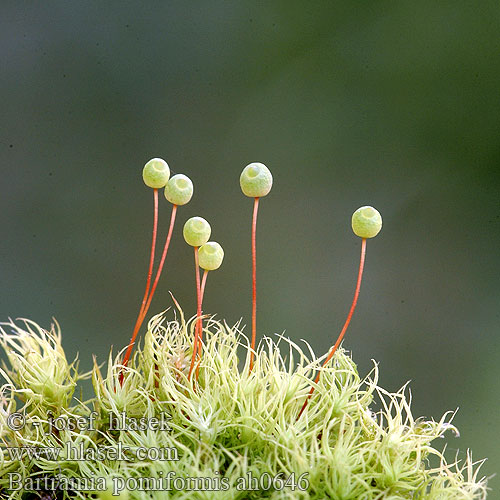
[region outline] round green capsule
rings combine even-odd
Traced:
[[[379,233],[382,227],[382,218],[379,212],[374,208],[370,206],[362,206],[353,213],[352,220],[352,228],[354,233],[361,238],[373,238]]]
[[[255,162],[248,165],[242,171],[240,178],[240,185],[243,192],[247,197],[261,197],[267,195],[271,190],[273,179],[271,172],[264,164]]]
[[[224,252],[220,244],[216,242],[207,242],[199,248],[199,266],[205,270],[210,271],[216,270],[221,266],[224,256]]]
[[[204,218],[200,217],[192,217],[186,221],[183,230],[183,235],[186,242],[190,245],[194,247],[199,247],[207,243],[210,237],[211,233],[211,226]]]
[[[165,187],[169,180],[170,174],[170,170],[168,165],[163,159],[159,158],[153,158],[144,165],[143,172],[143,179],[145,183],[148,187],[159,189]]]
[[[165,196],[168,201],[175,205],[184,205],[188,203],[191,199],[193,194],[193,184],[191,180],[186,176],[182,174],[176,174],[170,179],[165,187]]]

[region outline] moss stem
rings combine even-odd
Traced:
[[[197,321],[195,327],[195,336],[193,344],[193,351],[191,361],[189,374],[188,379],[190,379],[194,364],[197,354],[199,346],[198,347],[200,333],[201,321],[201,310],[202,306],[201,301],[201,295],[200,274],[199,270],[198,247],[194,247],[195,265],[196,286],[197,300]]]
[[[155,252],[157,236],[158,216],[158,189],[154,188],[154,219],[151,250],[147,281],[145,292],[142,302],[138,320],[144,309],[150,288],[153,269]]]
[[[199,369],[201,361],[202,353],[203,326],[201,314],[202,314],[202,305],[207,278],[209,270],[205,270],[202,279],[200,290],[200,306],[198,320],[199,327],[198,328],[199,333],[198,346],[198,350],[200,354],[200,360],[197,365],[196,370],[196,381],[199,377]]]
[[[354,296],[347,318],[335,344],[328,355],[322,366],[323,369],[332,358],[339,346],[346,332],[352,318],[357,302],[359,295],[363,272],[366,252],[366,238],[362,238],[361,252],[360,261],[355,292]],[[306,407],[308,402],[314,391],[315,385],[317,385],[319,381],[321,373],[321,369],[317,375],[306,399],[297,417],[297,421],[299,419]]]
[[[122,363],[124,367],[127,366],[133,347],[137,335],[148,311],[159,281],[163,268],[170,243],[176,216],[177,205],[173,205],[172,208],[170,224],[162,255],[160,262],[147,302],[142,311],[138,319]]]
[[[256,338],[256,303],[257,299],[256,284],[256,230],[258,210],[259,197],[255,197],[252,224],[252,238],[251,242],[252,248],[252,334],[250,355],[249,372],[251,372],[253,368],[253,364]]]
[[[158,189],[154,187],[153,195],[154,193],[154,216],[152,237],[152,241],[149,266],[146,286],[144,295],[142,301],[141,306],[134,328],[131,343],[135,342],[135,337],[137,334],[138,326],[145,307],[150,288],[153,268],[156,245],[157,236],[158,216]],[[126,358],[125,367],[128,360],[128,358]]]

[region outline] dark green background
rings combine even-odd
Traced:
[[[495,473],[499,462],[499,323],[500,5],[497,1],[189,2],[2,2],[0,17],[1,103],[0,176],[0,318],[24,316],[48,326],[53,315],[61,324],[69,357],[79,352],[84,369],[91,368],[91,352],[104,361],[110,345],[122,348],[129,339],[144,286],[150,241],[152,196],[141,180],[142,165],[153,156],[165,157],[174,172],[189,174],[196,186],[191,204],[180,209],[167,268],[151,310],[157,312],[171,305],[168,290],[173,292],[189,316],[195,312],[192,254],[181,238],[181,225],[189,216],[202,215],[212,223],[214,237],[227,251],[223,267],[209,276],[205,309],[232,323],[250,318],[250,225],[252,202],[239,192],[239,171],[250,161],[262,161],[272,170],[275,182],[271,195],[262,200],[258,231],[259,336],[284,332],[295,340],[307,339],[319,354],[329,349],[342,325],[353,294],[361,241],[350,232],[350,214],[361,205],[374,204],[385,218],[382,233],[368,244],[366,272],[358,308],[344,344],[364,374],[369,371],[372,358],[380,362],[382,386],[394,391],[411,378],[415,414],[438,417],[460,405],[455,421],[463,436],[449,440],[449,451],[472,449],[476,458],[490,457],[483,473]],[[170,207],[161,198],[160,239],[164,238]]]

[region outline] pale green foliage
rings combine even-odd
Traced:
[[[374,208],[370,206],[362,206],[353,213],[352,220],[352,228],[354,233],[361,238],[373,238],[379,233],[382,227],[382,218],[379,212]]]
[[[170,175],[170,170],[168,165],[163,159],[157,158],[153,158],[144,165],[143,172],[143,179],[145,183],[148,187],[159,189],[165,187],[169,179]]]
[[[485,499],[487,481],[478,477],[478,467],[468,454],[463,463],[447,463],[442,452],[431,444],[454,426],[449,423],[453,414],[446,414],[438,421],[412,418],[407,387],[393,394],[377,386],[377,365],[366,378],[361,378],[352,359],[341,348],[325,368],[306,409],[297,422],[297,415],[309,391],[311,378],[321,366],[322,358],[317,359],[308,345],[306,351],[280,335],[277,343],[266,337],[258,347],[253,370],[249,373],[248,341],[237,328],[209,319],[204,322],[204,338],[198,383],[188,378],[195,319],[185,321],[181,310],[179,320],[167,321],[164,313],[153,317],[149,323],[143,347],[136,350],[120,385],[120,356],[110,355],[105,369],[95,364],[91,374],[96,397],[84,403],[69,401],[76,380],[60,346],[60,336],[54,332],[44,332],[29,322],[30,330],[21,330],[13,324],[7,325],[13,332],[2,331],[2,344],[8,354],[10,366],[3,371],[6,382],[1,392],[0,433],[5,446],[59,446],[68,442],[91,449],[106,445],[114,446],[177,449],[179,460],[94,460],[72,461],[63,456],[56,462],[43,458],[12,460],[4,448],[0,469],[0,498],[7,498],[7,473],[16,471],[25,476],[48,476],[124,478],[135,480],[164,477],[169,473],[188,478],[224,478],[229,486],[228,491],[141,491],[134,489],[128,492],[129,499],[257,499],[380,500],[384,499],[459,500]],[[54,406],[38,396],[41,386],[49,394],[58,394],[59,413],[70,416],[87,415],[94,409],[98,414],[96,430],[64,431],[44,435],[31,425],[20,431],[12,431],[6,426],[5,416],[14,410],[19,399],[28,418],[46,423]],[[305,491],[275,490],[237,491],[236,484],[247,472],[257,477],[265,473],[275,476],[308,474],[309,485]],[[130,417],[155,417],[166,411],[171,417],[169,431],[110,431],[107,424],[110,414],[119,415],[123,410]],[[31,352],[38,352],[36,364],[44,369],[28,369],[18,356],[28,358]],[[427,460],[436,457],[438,466],[431,468]],[[91,498],[90,493],[76,492],[78,498]],[[100,499],[109,498],[109,493],[100,493]],[[20,499],[21,493],[14,493],[11,498]],[[14,342],[17,354],[10,353]]]
[[[61,344],[61,336],[59,327],[56,322],[50,331],[45,331],[32,321],[23,320],[23,327],[17,325],[12,321],[3,325],[0,329],[0,343],[7,356],[10,366],[5,366],[1,373],[9,384],[16,388],[16,395],[22,402],[43,405],[53,409],[65,408],[70,403],[78,378],[76,360],[69,365]]]
[[[187,220],[183,228],[183,235],[186,242],[190,245],[194,247],[198,247],[208,242],[211,234],[211,227],[209,223],[204,218],[200,217],[192,217]]]
[[[240,176],[240,186],[244,194],[249,197],[259,197],[266,196],[271,190],[273,179],[272,175],[269,169],[262,163],[255,162],[246,166],[243,170]]]
[[[199,248],[199,266],[203,269],[208,271],[212,271],[217,269],[221,266],[224,256],[224,252],[220,244],[216,242],[207,242]]]
[[[191,180],[186,175],[182,174],[176,174],[166,184],[164,193],[167,200],[171,203],[175,205],[184,205],[188,203],[191,199],[193,194],[193,184]]]

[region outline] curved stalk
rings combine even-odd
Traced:
[[[322,369],[326,366],[331,359],[338,348],[346,332],[351,320],[356,307],[361,285],[366,252],[366,238],[363,238],[362,240],[360,261],[355,292],[354,296],[347,318],[335,344],[323,364]],[[297,421],[299,419],[306,407],[314,391],[314,385],[312,385],[308,395],[297,417]],[[321,374],[321,369],[314,380],[314,384],[318,384]]]

